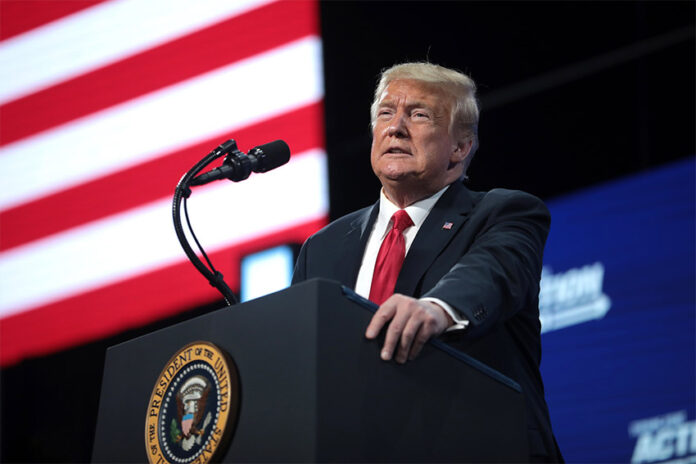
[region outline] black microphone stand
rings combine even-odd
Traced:
[[[191,181],[207,166],[215,160],[229,153],[238,151],[236,142],[230,138],[208,154],[191,168],[187,173],[183,175],[176,187],[173,199],[172,210],[174,226],[177,237],[184,251],[191,262],[206,279],[214,287],[222,294],[228,306],[238,303],[237,298],[224,280],[223,275],[215,269],[193,233],[186,208],[186,200],[191,196]],[[183,199],[188,227],[197,245],[209,265],[210,269],[200,260],[189,244],[185,235],[181,221],[180,208]]]

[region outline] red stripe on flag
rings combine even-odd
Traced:
[[[147,274],[8,317],[0,321],[0,365],[4,367],[27,357],[44,355],[48,353],[116,334],[121,331],[146,324],[179,313],[188,308],[212,302],[222,298],[194,268],[189,262],[185,261]],[[325,224],[325,219],[300,224],[211,254],[212,263],[224,274],[226,282],[234,289],[239,289],[239,262],[242,255],[286,243],[300,243]]]
[[[73,0],[69,1],[47,0],[1,0],[0,5],[0,40],[4,40],[66,16],[103,2],[105,0]]]
[[[294,154],[310,149],[324,146],[323,134],[322,103],[315,103],[234,132],[211,139],[139,165],[7,210],[0,213],[0,222],[2,229],[0,236],[0,252],[59,232],[74,227],[171,195],[181,176],[205,155],[227,138],[235,138],[241,150],[246,151],[254,146],[279,138],[286,141]]]
[[[277,2],[259,8],[86,74],[0,106],[0,146],[120,103],[279,46],[288,42],[318,33],[316,6],[314,2],[300,1]]]

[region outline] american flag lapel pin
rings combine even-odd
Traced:
[[[442,227],[442,229],[446,230],[450,230],[452,228],[453,224],[452,222],[445,222]]]

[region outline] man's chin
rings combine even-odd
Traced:
[[[390,172],[378,176],[382,186],[392,191],[406,192],[413,191],[415,192],[421,190],[422,186],[418,177],[413,172]]]
[[[391,184],[408,183],[409,179],[413,179],[413,177],[410,173],[401,171],[391,171],[382,173],[378,177],[384,185],[385,182]]]
[[[376,175],[380,180],[385,179],[392,181],[398,181],[415,175],[412,166],[408,165],[407,159],[396,159],[384,160],[384,158],[375,171]]]

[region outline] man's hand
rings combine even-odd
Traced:
[[[398,294],[394,294],[381,305],[371,320],[366,330],[365,336],[369,339],[375,339],[383,327],[388,324],[384,345],[381,352],[381,358],[387,362],[391,359],[396,348],[395,359],[398,363],[405,363],[407,359],[412,360],[419,354],[424,344],[432,337],[438,336],[448,327],[454,323],[450,316],[437,304]]]

